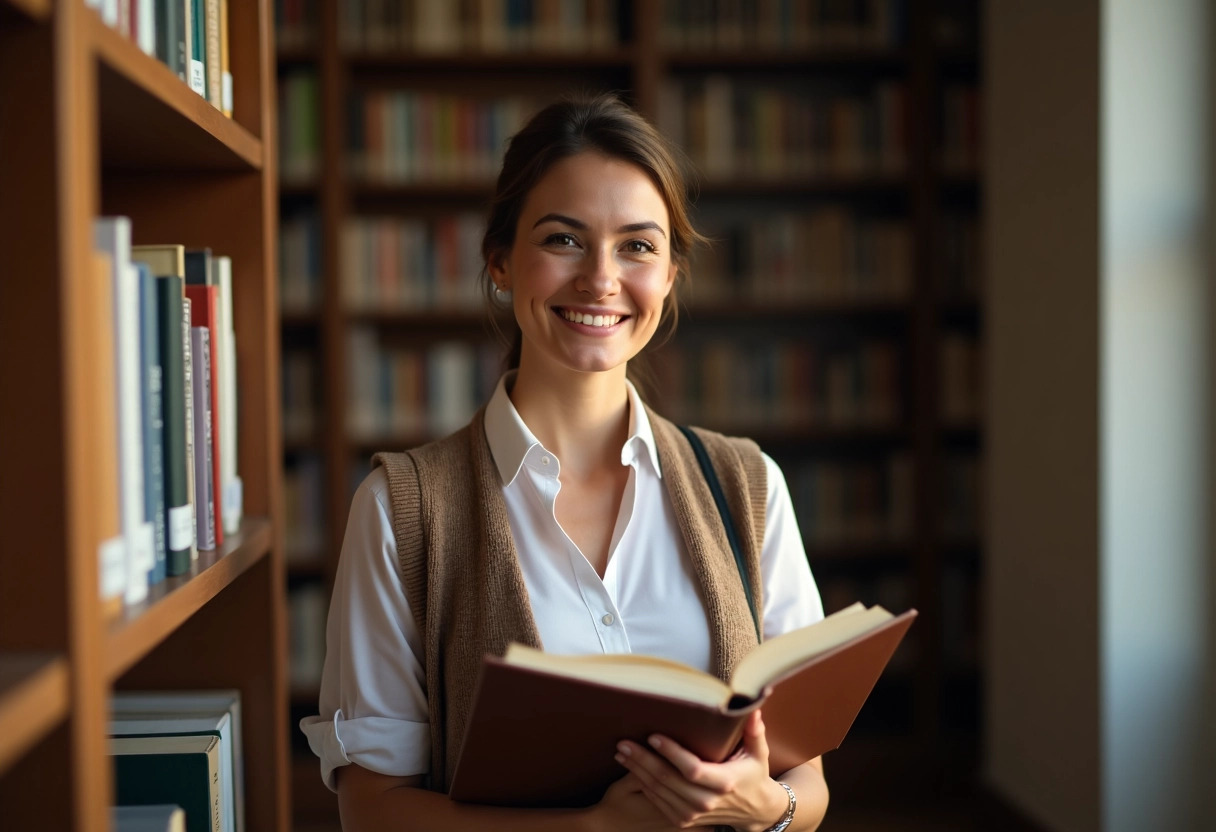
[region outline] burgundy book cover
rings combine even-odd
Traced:
[[[911,609],[851,641],[812,658],[773,682],[756,701],[737,697],[726,710],[667,697],[631,691],[512,666],[493,656],[485,656],[474,697],[474,705],[449,796],[458,801],[506,806],[551,807],[587,806],[598,801],[608,786],[626,773],[614,760],[616,742],[626,738],[642,743],[653,732],[666,734],[707,760],[721,761],[735,751],[748,713],[762,707],[770,753],[770,771],[776,775],[839,746],[917,613]]]

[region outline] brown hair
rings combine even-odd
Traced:
[[[502,306],[494,297],[494,287],[487,264],[513,247],[518,220],[528,194],[553,165],[562,160],[590,150],[634,164],[649,176],[666,204],[670,216],[672,261],[677,267],[676,281],[665,303],[660,325],[667,329],[658,341],[659,345],[672,336],[678,319],[678,287],[687,274],[692,248],[706,240],[691,225],[686,155],[615,94],[607,93],[591,96],[567,96],[542,109],[510,140],[492,199],[481,251],[486,264],[481,275],[483,289],[493,310]],[[518,367],[522,337],[516,330],[506,362],[508,368]],[[639,377],[631,361],[629,375],[632,381],[649,386],[648,379]]]

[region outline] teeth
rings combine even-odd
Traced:
[[[600,327],[610,327],[620,322],[622,316],[616,315],[596,315],[594,316],[568,310],[563,310],[562,314],[565,319],[574,323],[591,326]]]

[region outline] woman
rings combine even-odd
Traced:
[[[382,454],[353,499],[329,617],[320,715],[302,721],[328,787],[337,791],[345,829],[660,830],[730,826],[740,830],[814,830],[826,811],[828,793],[818,758],[771,779],[762,716],[752,715],[739,753],[722,764],[705,763],[660,734],[647,747],[623,741],[617,750],[622,776],[592,808],[572,810],[527,810],[466,806],[446,799],[481,656],[515,640],[560,653],[640,652],[679,660],[724,677],[757,640],[739,575],[692,451],[675,426],[648,410],[627,378],[627,368],[676,306],[675,288],[697,236],[690,223],[684,182],[670,148],[648,123],[613,96],[550,105],[512,139],[499,177],[483,247],[491,295],[512,306],[520,333],[512,364],[484,409],[459,433],[406,454]],[[812,623],[823,616],[783,476],[753,443],[700,431],[738,525],[765,638]]]

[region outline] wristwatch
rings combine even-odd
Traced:
[[[784,782],[778,781],[778,785],[785,789],[789,797],[789,804],[785,815],[775,824],[763,832],[783,832],[790,824],[793,820],[797,801],[795,793],[791,787]]]

